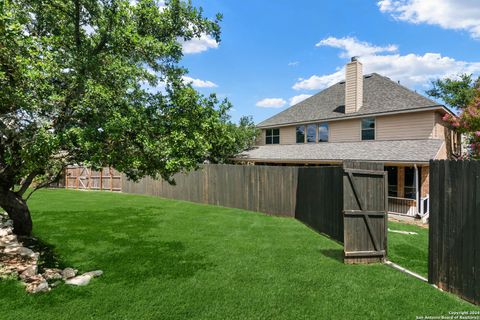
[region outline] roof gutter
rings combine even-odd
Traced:
[[[350,160],[362,162],[383,163],[386,165],[391,165],[389,164],[406,166],[411,165],[429,165],[429,161],[408,161],[386,160],[364,160],[360,159],[330,160],[325,160],[303,159],[273,159],[239,158],[234,158],[233,161],[239,162],[268,163],[275,163],[298,164],[342,164],[346,160]]]

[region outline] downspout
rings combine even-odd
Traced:
[[[418,169],[417,164],[414,164],[415,180],[416,197],[417,207],[417,214],[421,213],[420,212],[420,201],[419,184],[419,180]]]

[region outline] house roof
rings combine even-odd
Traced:
[[[241,160],[263,162],[339,162],[343,160],[377,161],[382,162],[415,163],[424,163],[435,158],[440,148],[442,147],[443,141],[435,139],[429,139],[427,140],[406,140],[384,141],[343,142],[335,143],[300,144],[284,145],[270,145],[258,146],[244,152],[237,156],[236,160]]]
[[[345,82],[340,82],[301,102],[289,108],[258,124],[258,127],[268,127],[313,121],[330,120],[362,116],[373,115],[381,113],[390,113],[412,111],[417,111],[434,107],[441,108],[446,108],[432,100],[425,97],[387,78],[376,73],[364,76],[363,93],[363,106],[356,112],[344,114],[345,105]]]

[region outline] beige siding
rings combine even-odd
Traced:
[[[445,129],[441,114],[433,111],[427,111],[423,112],[416,112],[376,117],[376,125],[375,140],[381,140],[421,139],[444,139],[445,135]],[[329,142],[346,142],[361,141],[361,119],[352,119],[348,120],[329,121]],[[296,126],[280,127],[280,144],[296,144]],[[257,145],[265,145],[265,129],[261,129],[261,134],[257,140]]]
[[[352,120],[333,121],[329,123],[329,142],[340,142],[357,141],[361,140],[361,119],[354,119]]]
[[[256,140],[256,145],[259,146],[265,145],[266,130],[264,129],[262,129],[260,134],[258,136]]]
[[[435,158],[435,160],[446,160],[447,158],[447,152],[445,143],[443,143],[440,149]]]
[[[436,139],[445,139],[445,130],[449,130],[452,136],[456,135],[455,134],[453,130],[447,128],[446,124],[447,125],[442,119],[442,114],[438,113],[435,113],[435,124],[432,136]]]
[[[427,139],[432,138],[435,124],[435,114],[432,110],[427,112],[419,112],[376,117],[376,140],[388,140],[411,139]]]
[[[280,128],[280,144],[295,144],[296,142],[296,127],[294,126],[290,126],[288,127],[284,127]]]
[[[444,139],[445,137],[445,126],[440,113],[435,113],[435,123],[432,135],[433,138],[440,139]]]

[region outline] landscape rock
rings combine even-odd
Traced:
[[[44,281],[46,281],[45,280],[42,275],[38,274],[22,279],[27,283],[38,284]]]
[[[40,283],[36,288],[33,293],[44,292],[49,291],[49,287],[47,281],[44,281]]]
[[[1,237],[0,236],[0,240],[6,242],[10,243],[18,241],[17,240],[17,239],[16,235],[12,234],[9,234],[9,235]]]
[[[4,228],[0,229],[0,237],[4,237],[9,235],[12,234],[13,231],[12,228],[8,227],[6,228]]]
[[[35,283],[27,285],[27,291],[31,293],[35,293],[46,292],[50,290],[48,283],[46,280],[44,280],[38,283]]]
[[[76,277],[68,279],[65,282],[66,284],[78,286],[83,286],[88,285],[91,280],[94,277],[90,275],[81,275]]]
[[[41,274],[38,273],[38,261],[40,256],[40,252],[35,252],[21,243],[13,232],[13,222],[0,213],[0,279],[16,279],[20,278],[26,287],[26,292],[33,293],[46,292],[59,285],[64,279],[66,284],[78,286],[83,286],[88,285],[92,278],[102,276],[103,270],[96,270],[85,273],[76,277],[78,270],[71,268],[65,268],[64,270],[56,268],[46,268],[41,270]],[[35,237],[27,240],[36,241]]]
[[[36,265],[30,265],[32,266],[28,266],[20,275],[21,278],[24,279],[30,278],[36,275],[37,275],[38,270]]]
[[[78,271],[72,268],[65,268],[62,272],[62,276],[64,280],[66,280],[75,277]]]
[[[8,241],[0,240],[0,248],[3,247],[5,247],[11,244],[12,243]]]
[[[102,275],[103,275],[103,271],[101,270],[94,270],[96,271],[92,271],[84,273],[83,275],[88,275],[94,277],[98,277]]]
[[[46,268],[45,270],[44,268],[43,276],[47,281],[50,280],[59,280],[63,278],[61,269],[51,268]]]
[[[103,274],[103,270],[97,270],[93,271],[87,272],[79,276],[66,280],[65,283],[70,285],[83,286],[88,285],[92,278],[101,276]]]
[[[4,249],[4,251],[5,254],[15,255],[19,255],[23,257],[30,258],[37,258],[38,256],[30,249],[25,247],[19,246],[10,246]]]
[[[9,228],[13,227],[13,221],[11,220],[3,220],[0,224],[0,228]]]

